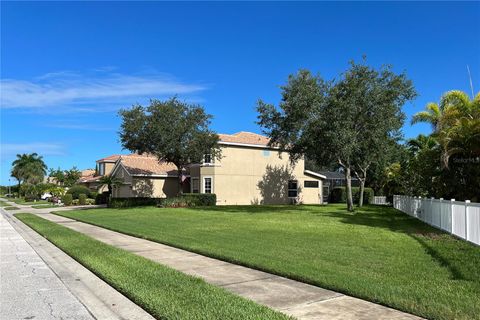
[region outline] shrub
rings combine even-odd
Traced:
[[[346,187],[336,187],[332,189],[331,196],[331,200],[329,200],[333,203],[346,203],[346,197],[347,199],[346,191]],[[364,191],[364,204],[374,203],[373,202],[374,196],[374,192],[372,188],[365,188]],[[359,199],[360,192],[360,188],[358,187],[352,187],[352,194],[354,203],[358,203]]]
[[[72,201],[72,205],[75,206],[79,205],[79,199],[73,199]]]
[[[91,192],[90,189],[84,186],[80,185],[76,185],[72,187],[67,191],[67,194],[72,194],[73,199],[78,199],[80,194],[84,194],[88,196],[86,197],[90,196]]]
[[[79,204],[81,205],[85,205],[86,203],[87,195],[82,193],[83,194],[79,194],[78,201],[79,199]]]
[[[93,199],[87,198],[86,201],[87,206],[88,205],[92,205],[95,204],[95,199]]]
[[[190,193],[186,193],[182,195],[182,197],[187,200],[188,206],[212,206],[216,205],[216,194],[210,194]]]
[[[96,199],[96,198],[98,194],[99,193],[95,191],[91,191],[89,196],[88,197],[88,198],[95,199]]]
[[[198,194],[188,193],[181,196],[182,197],[162,198],[133,198],[111,198],[109,202],[108,201],[108,206],[114,208],[123,208],[139,206],[154,206],[154,205],[166,207],[183,207],[206,206],[212,206],[216,204],[216,194]]]
[[[176,208],[182,207],[186,207],[190,206],[187,199],[183,197],[175,197],[171,198],[167,198],[162,200],[159,204],[159,206],[163,207]]]
[[[62,197],[62,201],[64,204],[64,205],[68,206],[72,204],[73,198],[72,194],[66,193],[68,194],[66,194]]]
[[[108,192],[106,192],[99,194],[97,193],[95,197],[95,201],[94,203],[98,205],[105,204],[109,203],[108,202],[108,198],[109,198]]]
[[[131,198],[111,198],[108,202],[108,207],[115,208],[123,208],[139,206],[154,206],[160,203],[163,200],[160,198],[147,198],[137,197],[133,197]]]

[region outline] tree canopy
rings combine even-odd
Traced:
[[[186,167],[194,163],[201,163],[205,154],[209,154],[214,158],[221,158],[221,151],[218,145],[219,136],[209,128],[212,116],[206,113],[202,106],[183,102],[174,97],[166,101],[152,100],[147,108],[137,104],[130,109],[124,109],[119,112],[122,119],[120,134],[120,139],[123,147],[134,152],[154,154],[160,161],[171,163],[177,166],[181,193],[182,176]]]
[[[286,85],[281,87],[282,97],[278,108],[261,100],[257,102],[258,123],[264,128],[264,132],[271,137],[271,144],[275,144],[289,153],[292,161],[296,161],[301,157],[305,156],[321,165],[326,166],[336,163],[344,169],[347,182],[347,205],[349,210],[353,210],[351,187],[351,178],[352,170],[361,170],[364,184],[368,168],[372,161],[378,158],[389,141],[397,137],[404,118],[401,108],[405,102],[415,97],[416,93],[410,80],[403,74],[396,75],[388,65],[377,70],[363,63],[359,64],[352,61],[350,67],[338,80],[326,81],[307,70],[301,70],[295,75],[290,75]]]
[[[36,153],[29,154],[17,154],[15,159],[12,163],[12,167],[11,176],[17,179],[20,185],[21,183],[36,184],[42,182],[45,175],[47,171],[47,167],[44,161],[42,156],[40,156]]]

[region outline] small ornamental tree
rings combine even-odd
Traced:
[[[201,163],[205,154],[210,154],[214,158],[220,159],[221,151],[218,144],[219,136],[209,128],[212,116],[206,113],[202,106],[183,102],[174,97],[166,101],[151,100],[150,105],[146,107],[136,105],[129,109],[124,109],[119,112],[122,119],[120,134],[120,139],[123,147],[133,152],[154,154],[160,161],[174,164],[178,171],[179,193],[182,194],[183,177],[186,167],[191,164]]]

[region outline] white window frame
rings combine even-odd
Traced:
[[[206,165],[213,165],[215,161],[214,162],[214,158],[212,154],[208,153],[206,154],[205,154],[203,158],[203,163],[201,164]],[[210,157],[210,162],[206,162],[205,160],[207,155],[211,156]]]
[[[287,194],[288,198],[297,198],[298,196],[298,180],[291,179],[293,180],[288,180],[287,185]],[[296,188],[295,189],[291,189],[290,190],[289,185],[291,181],[295,181],[296,184]],[[296,195],[294,196],[290,196],[290,191],[295,191],[296,193]]]
[[[201,190],[202,188],[202,193],[206,193],[205,190],[205,179],[210,179],[211,183],[211,189],[210,194],[213,194],[214,192],[214,186],[213,181],[214,181],[212,176],[205,176],[203,177],[202,178],[202,183]]]
[[[193,182],[194,180],[198,181],[198,193],[200,193],[201,189],[200,182],[200,178],[198,177],[193,177],[192,176],[190,185],[191,189],[191,193],[194,193],[194,189],[193,188],[194,184]]]

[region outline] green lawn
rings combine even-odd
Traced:
[[[5,210],[10,210],[8,211],[13,210],[19,210],[20,208],[13,206],[6,206],[2,208]]]
[[[376,302],[425,317],[439,319],[480,319],[480,248],[441,232],[392,208],[371,206],[358,210],[356,214],[348,213],[341,204],[324,206],[236,206],[182,209],[143,207],[127,209],[101,209],[59,212],[58,214],[118,231],[171,245],[214,257],[263,270],[317,285]]]
[[[209,284],[198,278],[192,277],[123,250],[108,245],[72,230],[31,214],[22,213],[14,215],[118,290],[158,319],[289,319],[286,316]]]
[[[48,204],[44,204],[32,205],[31,207],[35,209],[39,209],[50,208],[59,207],[54,205],[50,203]]]
[[[46,204],[50,203],[49,202],[45,200],[30,201],[26,202],[24,198],[13,198],[15,199],[10,199],[8,200],[17,203],[15,204],[28,205]]]
[[[0,207],[5,207],[10,205],[5,202],[0,200]]]

